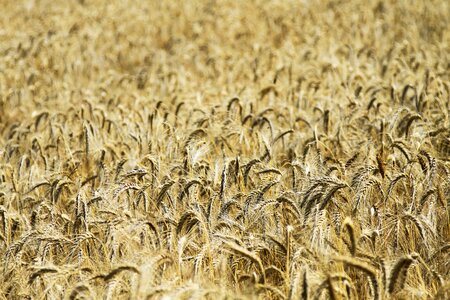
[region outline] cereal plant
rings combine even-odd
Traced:
[[[450,5],[449,1],[369,0],[365,1],[229,0],[156,1],[54,0],[1,0],[0,23],[0,298],[10,299],[450,299]]]

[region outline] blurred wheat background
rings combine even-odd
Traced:
[[[450,119],[450,5],[448,1],[263,1],[93,1],[1,0],[0,20],[0,299],[450,299]]]

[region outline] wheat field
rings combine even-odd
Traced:
[[[0,21],[0,299],[450,299],[450,3],[446,1],[370,0],[366,1],[232,0],[164,1],[38,0],[1,0]]]

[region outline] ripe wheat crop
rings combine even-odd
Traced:
[[[41,0],[2,0],[0,19],[0,255],[0,299],[450,299],[450,5],[448,1],[370,0],[366,1],[230,0],[165,1]]]

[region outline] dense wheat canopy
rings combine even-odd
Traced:
[[[448,1],[301,1],[295,0],[199,1],[2,0],[0,18],[0,299],[437,299],[450,299],[450,5]]]

